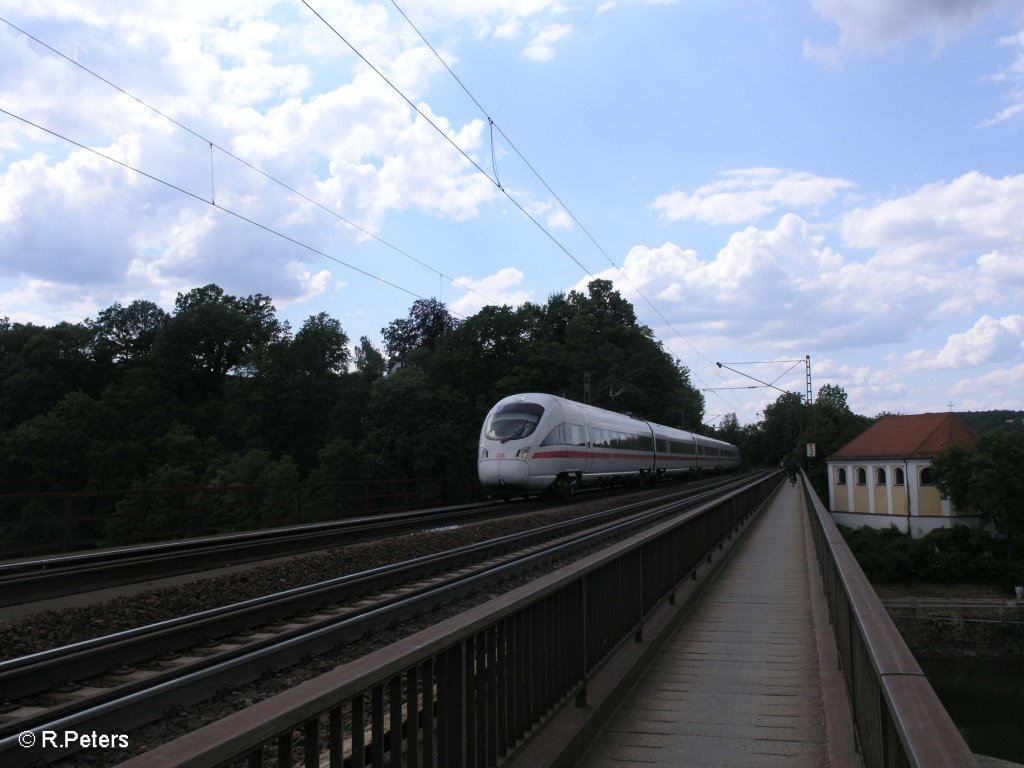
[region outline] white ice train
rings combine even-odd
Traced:
[[[481,432],[478,459],[478,474],[481,482],[493,496],[535,495],[554,488],[568,491],[583,485],[654,479],[697,472],[729,469],[740,465],[740,451],[732,444],[693,433],[664,426],[547,394],[527,393],[509,396],[498,402],[488,414]]]

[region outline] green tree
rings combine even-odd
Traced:
[[[455,328],[456,322],[443,303],[436,299],[421,299],[414,302],[407,318],[395,320],[382,330],[388,362],[389,370],[396,365],[405,363],[411,354],[418,350],[433,352],[442,337]]]
[[[70,392],[50,411],[25,421],[13,430],[10,441],[12,478],[17,478],[18,490],[25,492],[58,491],[74,491],[86,489],[89,481],[89,454],[94,445],[112,437],[109,428],[114,416],[102,403],[81,392]]]
[[[359,345],[354,352],[356,371],[372,382],[386,373],[387,366],[383,356],[372,344],[366,336],[361,336]]]
[[[742,431],[739,425],[737,415],[734,412],[725,414],[717,427],[714,431],[716,437],[732,444],[739,445],[742,440]]]
[[[809,410],[809,421],[806,432],[801,439],[801,444],[815,443],[818,459],[809,462],[809,476],[818,494],[824,498],[827,494],[827,467],[821,458],[830,455],[868,428],[874,420],[852,413],[847,403],[847,393],[837,385],[826,384],[819,389],[817,398]]]
[[[932,467],[938,488],[959,509],[976,511],[1006,539],[1007,555],[1015,554],[1017,543],[1024,539],[1024,433],[995,431],[980,435],[973,451],[954,445],[948,446],[933,460]]]
[[[194,504],[204,511],[204,516],[219,530],[237,530],[278,525],[294,521],[298,510],[298,469],[289,456],[275,460],[268,451],[253,450],[240,454],[225,454],[209,466],[203,482],[204,488],[196,494]]]
[[[448,385],[434,386],[425,373],[417,368],[405,367],[374,383],[364,418],[365,437],[362,445],[370,473],[375,477],[465,477],[475,472],[475,458],[480,419],[465,395]]]
[[[274,308],[269,298],[259,294],[240,299],[226,294],[220,287],[211,284],[178,295],[175,304],[175,314],[156,334],[153,353],[157,367],[170,389],[192,399],[205,396],[220,397],[227,375],[252,376],[263,363],[272,343],[282,338],[283,328],[274,315]]]
[[[350,360],[347,337],[338,321],[323,312],[308,318],[293,338],[281,338],[270,345],[254,377],[235,377],[225,389],[225,407],[222,428],[226,445],[233,450],[268,450],[276,457],[290,456],[304,478],[315,465],[318,452],[332,436],[332,413],[351,388],[349,380],[355,377],[347,371]],[[232,429],[231,438],[224,433]]]
[[[347,336],[342,329],[340,321],[331,317],[325,311],[308,318],[290,343],[288,360],[293,373],[325,379],[339,376],[347,372],[350,360]]]
[[[111,368],[95,357],[94,333],[85,325],[63,322],[49,328],[27,324],[11,323],[6,320],[0,326],[0,428],[9,428],[26,419],[45,413],[69,393],[79,391],[96,398],[111,380]]]
[[[775,402],[766,406],[764,410],[763,430],[767,453],[763,458],[764,462],[776,465],[785,464],[791,461],[799,461],[801,457],[802,440],[808,425],[809,413],[802,396],[791,391],[780,395]]]
[[[116,303],[98,313],[97,320],[86,322],[95,335],[95,342],[98,349],[115,363],[124,364],[137,364],[147,360],[152,350],[156,335],[169,319],[169,314],[151,301],[137,300],[132,302],[126,307]]]

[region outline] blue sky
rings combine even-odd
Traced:
[[[105,2],[0,2],[0,125],[0,315],[21,322],[79,321],[118,301],[147,297],[170,309],[177,292],[214,281],[233,294],[264,293],[294,325],[323,310],[340,319],[350,338],[380,342],[380,328],[405,314],[416,297],[439,297],[463,317],[487,303],[539,302],[598,277],[611,279],[706,392],[708,422],[729,411],[749,423],[780,393],[771,389],[734,389],[754,382],[715,365],[718,361],[787,390],[804,391],[803,365],[747,363],[811,358],[814,392],[825,382],[842,386],[858,414],[1024,407],[1024,10],[1010,0],[794,0],[766,3],[719,0],[620,0],[568,3],[553,0],[251,1],[140,1],[118,15]],[[27,37],[26,32],[180,123],[174,124]],[[164,185],[35,127],[28,121],[158,178]],[[399,6],[472,94],[468,95],[401,14]],[[342,36],[398,88],[400,96],[345,45]],[[303,193],[300,198],[238,161],[239,158]],[[279,232],[289,241],[226,213],[222,207]]]

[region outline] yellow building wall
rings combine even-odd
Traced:
[[[835,501],[835,511],[846,512],[851,511],[849,508],[849,500],[848,485],[844,484],[840,485],[837,481],[837,472],[833,470],[832,478],[833,488],[833,498]]]
[[[892,491],[892,507],[891,514],[902,515],[907,514],[908,508],[906,485],[901,486],[893,486]]]
[[[892,514],[892,510],[889,508],[888,489],[886,485],[875,485],[873,488],[873,495],[874,505],[873,512],[877,514]]]
[[[936,486],[921,486],[918,491],[918,514],[922,516],[942,516],[942,511],[941,496],[939,490]]]
[[[852,477],[854,484],[853,488],[854,492],[853,497],[853,511],[866,513],[870,511],[869,502],[869,487],[865,484],[860,484],[856,483],[856,467]]]
[[[829,471],[830,491],[831,495],[832,511],[843,512],[851,511],[849,507],[849,488],[848,484],[850,481],[849,470],[846,466],[840,467],[835,465],[829,465]],[[846,473],[846,482],[842,484],[839,483],[839,471],[841,467]]]

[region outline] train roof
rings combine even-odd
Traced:
[[[527,392],[508,396],[499,401],[496,406],[518,401],[525,402],[535,401],[539,404],[555,403],[580,407],[590,413],[605,415],[610,418],[627,418],[648,425],[656,431],[661,430],[668,434],[664,436],[680,436],[687,435],[698,439],[706,444],[715,444],[723,446],[736,447],[732,444],[716,438],[703,435],[699,433],[660,424],[643,419],[632,414],[613,411],[593,405],[582,403],[547,393]]]

